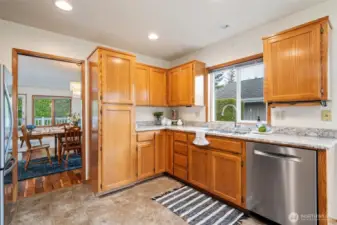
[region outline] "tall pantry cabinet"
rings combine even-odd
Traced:
[[[108,49],[99,46],[88,58],[89,76],[89,96],[90,94],[89,115],[91,119],[89,125],[90,139],[90,179],[94,192],[103,192],[111,190],[133,183],[136,179],[136,144],[134,98],[134,83],[135,65],[136,57],[130,54]]]

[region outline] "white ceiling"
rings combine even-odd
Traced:
[[[25,87],[42,88],[49,89],[66,90],[70,90],[70,82],[81,82],[81,67],[77,64],[39,58],[26,56],[19,56],[18,71],[18,83],[19,87]]]
[[[54,7],[52,0],[0,0],[0,18],[71,36],[96,42],[162,59],[172,60],[213,43],[259,25],[309,7],[325,0],[72,0],[73,6],[73,12],[65,12]],[[157,32],[161,38],[157,42],[150,42],[147,37],[149,32]],[[229,23],[229,28],[224,30],[219,27]]]

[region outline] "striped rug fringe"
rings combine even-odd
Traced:
[[[213,198],[206,194],[202,193],[191,187],[187,186],[183,186],[178,188],[171,190],[160,195],[152,198],[152,200],[156,201],[180,217],[184,220],[189,224],[194,225],[241,225],[243,220],[247,218],[243,212]]]

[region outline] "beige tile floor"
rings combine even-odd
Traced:
[[[160,224],[167,225],[183,225],[187,224],[186,222],[166,208],[151,200],[151,198],[165,192],[183,185],[180,183],[167,177],[162,177],[143,183],[126,190],[100,198],[94,196],[91,192],[88,185],[78,185],[71,187],[25,199],[19,201],[17,205],[17,212],[11,225],[113,225],[118,224],[135,225],[139,224],[154,225]],[[243,222],[244,225],[260,225],[261,223],[254,219],[248,219]]]

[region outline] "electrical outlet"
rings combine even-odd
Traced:
[[[331,110],[322,110],[321,113],[321,117],[322,121],[332,121],[332,119]]]

